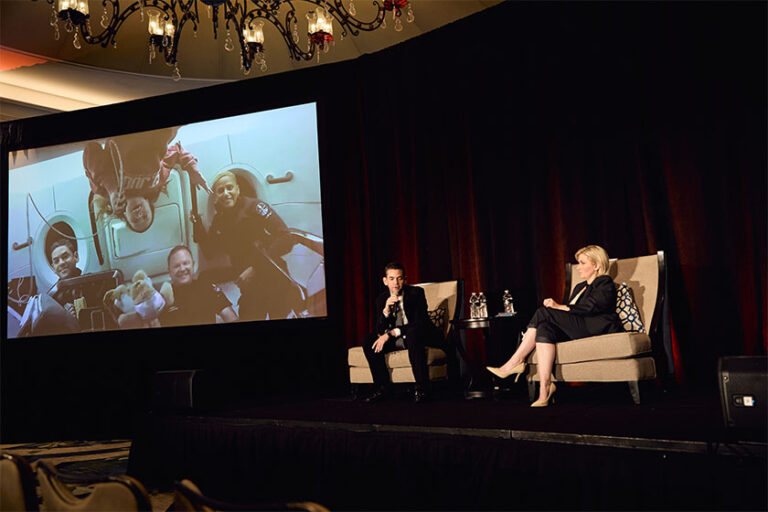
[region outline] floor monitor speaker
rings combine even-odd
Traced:
[[[199,401],[200,395],[199,390],[201,382],[202,371],[196,370],[177,370],[159,371],[155,373],[154,386],[154,406],[155,410],[179,410],[194,409],[200,406]]]
[[[724,424],[728,428],[764,431],[768,429],[768,356],[731,356],[719,358],[718,368],[720,395]]]

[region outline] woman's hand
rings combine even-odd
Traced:
[[[212,191],[206,181],[204,177],[198,173],[189,173],[191,183],[193,184],[196,189],[201,189],[208,193],[208,194],[212,194]]]
[[[544,306],[549,308],[562,310],[565,311],[569,311],[570,309],[568,306],[562,305],[558,303],[551,298],[546,298],[543,302]]]

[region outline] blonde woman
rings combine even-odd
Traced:
[[[576,285],[567,305],[560,304],[550,298],[546,298],[530,320],[520,345],[510,359],[501,367],[486,367],[490,372],[500,378],[516,375],[516,380],[525,370],[525,359],[536,347],[537,355],[537,366],[540,385],[540,396],[530,407],[544,407],[549,405],[556,388],[552,380],[552,369],[555,357],[555,343],[591,336],[622,331],[622,327],[616,312],[616,286],[607,272],[609,259],[607,253],[601,246],[589,245],[578,250],[575,254],[578,274],[585,280]]]

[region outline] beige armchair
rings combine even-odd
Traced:
[[[424,289],[430,317],[438,328],[440,328],[447,346],[447,340],[451,326],[449,321],[461,318],[463,301],[458,298],[463,298],[463,279],[451,281],[415,284]],[[398,350],[387,354],[385,358],[390,373],[391,383],[414,383],[415,381],[407,350]],[[360,384],[372,384],[373,380],[368,363],[362,348],[358,346],[348,349],[348,359],[350,383],[355,387]],[[427,347],[427,363],[431,381],[448,379],[448,356],[443,349],[432,347]]]
[[[560,382],[627,382],[633,400],[636,404],[640,403],[639,381],[656,379],[656,366],[652,353],[652,343],[662,343],[659,335],[664,289],[665,260],[663,250],[654,255],[614,260],[610,261],[608,272],[618,286],[624,283],[631,289],[645,332],[622,332],[589,337],[556,344],[556,355],[553,370],[554,380]],[[526,376],[531,401],[536,395],[536,383],[538,379],[536,361],[536,350],[529,355]],[[571,291],[582,279],[578,275],[575,264],[566,263],[566,291],[564,303],[568,301]]]

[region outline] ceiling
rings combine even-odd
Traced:
[[[212,25],[202,6],[197,37],[193,37],[191,23],[184,27],[177,55],[182,78],[175,82],[171,77],[173,71],[160,57],[149,63],[146,21],[140,21],[138,13],[132,14],[118,33],[116,48],[84,44],[79,51],[72,44],[73,34],[65,31],[63,22],[59,22],[60,39],[56,41],[51,24],[52,6],[46,0],[0,0],[0,120],[5,121],[49,113],[103,105],[247,78],[252,78],[356,58],[364,54],[372,53],[443,26],[499,3],[502,0],[410,0],[416,21],[404,24],[402,32],[395,32],[390,12],[386,18],[387,28],[339,39],[338,34],[331,50],[308,62],[292,60],[278,30],[265,23],[265,52],[268,68],[264,73],[255,66],[247,77],[241,70],[238,44],[230,53],[224,49],[225,29],[220,21],[218,38],[214,40]],[[354,0],[358,19],[372,21],[376,12],[371,0]],[[91,26],[98,30],[103,8],[99,0],[90,0]],[[300,29],[306,29],[305,13],[310,7],[301,0],[294,0]],[[306,44],[306,35],[300,42]],[[350,0],[343,0],[346,7]]]

